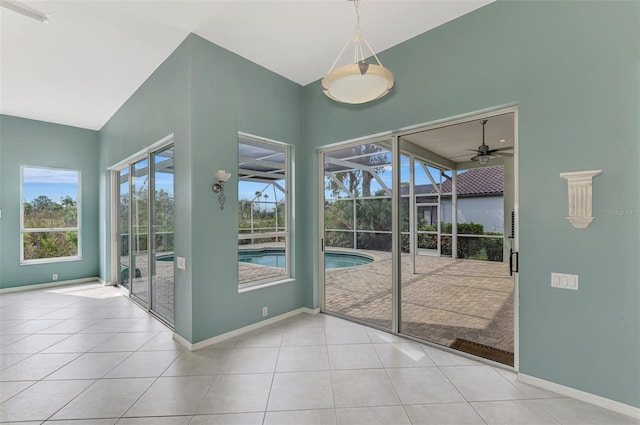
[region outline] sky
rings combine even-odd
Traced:
[[[75,200],[78,200],[78,190],[79,172],[71,170],[50,169],[31,167],[23,167],[23,198],[25,202],[30,202],[37,197],[44,194],[54,201],[59,202],[61,198],[69,196]]]
[[[274,210],[274,204],[265,204],[264,194],[268,195],[267,202],[272,202],[277,199],[278,203],[284,199],[285,195],[282,191],[270,184],[244,181],[240,181],[238,189],[238,199],[241,201],[252,200],[256,199],[256,192],[258,191],[262,193],[260,200],[259,209]],[[284,182],[279,180],[279,184],[284,187]]]

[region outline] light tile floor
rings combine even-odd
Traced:
[[[117,289],[90,284],[1,295],[0,305],[0,423],[78,425],[333,424],[485,424],[640,424],[638,420],[517,382],[513,373],[435,348],[410,341],[330,316],[302,314],[193,353],[186,351],[172,339],[170,331],[120,294]]]

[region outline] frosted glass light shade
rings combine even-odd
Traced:
[[[373,64],[369,64],[363,67],[362,64],[352,64],[334,70],[328,73],[322,81],[322,87],[323,91],[329,98],[343,103],[356,104],[360,104],[375,100],[384,96],[394,87],[394,76],[390,71],[382,66]]]
[[[231,176],[231,174],[230,173],[226,173],[225,170],[218,170],[215,174],[215,178],[219,181],[224,182],[228,181]]]

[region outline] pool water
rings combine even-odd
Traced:
[[[283,250],[265,250],[261,251],[239,251],[239,261],[254,264],[272,267],[285,267],[285,255]],[[360,255],[344,253],[337,253],[327,252],[325,255],[325,268],[330,269],[352,267],[367,264],[373,261],[371,258]]]

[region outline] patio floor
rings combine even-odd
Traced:
[[[174,260],[164,260],[155,262],[155,275],[152,281],[153,301],[152,309],[158,314],[170,323],[173,323],[174,317]],[[149,303],[147,280],[149,272],[149,267],[146,255],[141,255],[136,257],[136,269],[133,278],[133,294],[145,303]],[[121,259],[121,266],[129,267],[129,257],[124,255]],[[126,283],[124,288],[129,288]]]
[[[509,275],[508,264],[483,261],[454,259],[420,255],[416,257],[416,274],[409,273],[409,256],[403,254],[401,268],[402,280],[401,289],[402,307],[401,332],[421,339],[448,346],[458,337],[513,353],[514,339],[514,281]],[[391,253],[359,250],[356,251],[374,257],[375,261],[369,264],[351,268],[325,270],[325,310],[352,317],[387,328],[391,327],[392,290],[391,279]]]

